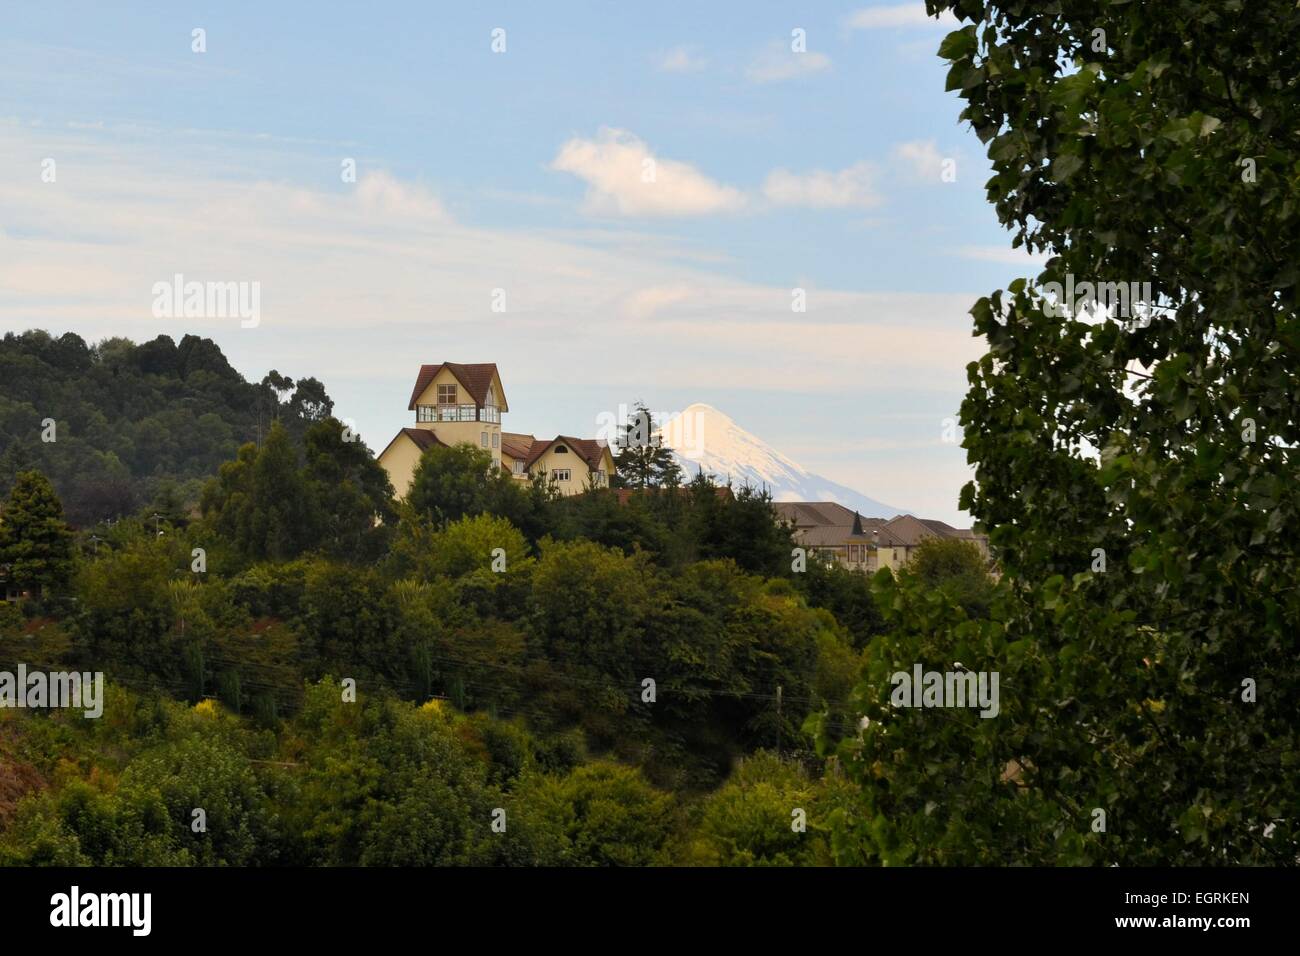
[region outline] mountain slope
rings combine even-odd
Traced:
[[[296,438],[333,406],[322,385],[314,379],[280,380],[293,394],[285,400],[270,385],[247,382],[212,340],[186,334],[178,343],[165,334],[139,345],[119,336],[91,345],[73,332],[55,336],[37,329],[0,337],[0,495],[13,485],[18,472],[35,468],[50,478],[62,500],[68,521],[80,527],[131,514],[150,501],[164,512],[172,498],[179,497],[178,507],[194,502],[201,487],[247,441],[255,440],[277,417]],[[54,440],[44,438],[46,417],[55,421]]]
[[[665,423],[662,430],[664,443],[670,447],[689,479],[699,469],[740,486],[767,487],[776,501],[834,501],[859,512],[865,517],[890,517],[903,513],[900,509],[877,501],[855,490],[808,471],[743,428],[723,412],[706,404],[696,403]]]

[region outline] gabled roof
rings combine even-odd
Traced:
[[[608,446],[601,440],[580,439],[561,435],[547,442],[534,442],[526,460],[526,467],[530,468],[540,457],[557,444],[562,444],[568,447],[582,459],[592,470],[599,470],[602,458]]]
[[[854,523],[857,513],[835,502],[774,502],[773,507],[781,516],[792,522],[798,527],[823,526],[838,526],[851,527]],[[873,519],[861,519],[868,522]]]
[[[931,526],[936,524],[955,532],[951,527],[942,522],[923,521],[909,514],[904,514],[891,519],[884,527],[895,541],[896,546],[914,546],[931,537],[948,537],[949,535]]]
[[[772,507],[785,520],[791,522],[804,543],[827,546],[861,536],[882,547],[913,547],[930,537],[976,540],[982,537],[967,529],[958,529],[938,519],[920,519],[907,513],[889,519],[861,517],[858,513],[835,502],[773,502]]]
[[[839,547],[850,543],[859,544],[875,544],[870,534],[858,535],[853,534],[851,526],[835,525],[819,525],[795,530],[794,539],[798,544],[816,547]]]
[[[530,434],[503,432],[501,434],[501,449],[503,453],[515,459],[521,459],[527,461],[532,448],[536,443],[536,438]]]
[[[398,439],[405,436],[414,442],[422,452],[435,445],[447,446],[445,442],[438,438],[431,430],[414,428],[403,428],[399,432],[378,455],[376,459],[381,458]]]
[[[942,537],[962,537],[962,532],[945,522],[935,519],[917,519],[923,524],[932,531]]]
[[[414,410],[418,399],[443,368],[448,370],[465,389],[477,405],[485,405],[488,391],[494,378],[499,379],[496,363],[463,364],[455,363],[432,364],[421,365],[407,410]],[[508,411],[508,405],[502,388],[498,398],[500,408],[504,411]]]

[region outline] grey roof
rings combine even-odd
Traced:
[[[841,545],[858,537],[884,547],[913,547],[932,537],[972,540],[981,537],[969,529],[958,529],[938,519],[921,519],[909,514],[899,515],[892,518],[860,517],[863,534],[859,537],[852,534],[856,513],[844,506],[834,502],[774,502],[772,506],[778,515],[794,525],[797,536],[802,543],[817,546]]]

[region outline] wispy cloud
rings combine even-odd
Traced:
[[[736,211],[745,205],[745,198],[739,190],[717,182],[686,163],[655,156],[643,141],[626,130],[602,128],[595,139],[574,138],[564,144],[550,165],[552,169],[573,174],[589,184],[584,208],[591,214],[639,217],[694,216]]]
[[[321,378],[373,446],[406,422],[406,378],[420,362],[459,356],[499,362],[515,388],[550,394],[557,368],[582,370],[581,382],[559,392],[698,395],[703,388],[741,391],[757,403],[860,394],[865,408],[877,391],[959,395],[966,364],[982,352],[965,315],[975,294],[869,293],[839,290],[791,278],[808,289],[807,312],[794,313],[788,284],[741,279],[725,248],[608,223],[559,229],[476,227],[446,212],[437,182],[414,183],[367,161],[357,183],[304,187],[286,178],[250,180],[249,145],[234,136],[224,149],[215,135],[194,151],[172,151],[168,135],[142,133],[128,142],[110,131],[33,129],[0,123],[0,168],[29,171],[0,179],[0,332],[35,327],[75,331],[87,338],[211,335],[248,375],[288,361]],[[261,284],[261,324],[254,330],[220,318],[157,318],[151,314],[153,284],[177,274],[201,281],[254,281]],[[869,195],[870,179],[841,171],[790,174],[799,202],[857,202]],[[559,428],[547,408],[520,409],[520,427]],[[58,182],[43,184],[35,157],[60,156]],[[702,177],[706,197],[719,190],[732,207],[740,192]],[[883,494],[866,471],[838,479]],[[953,473],[932,500],[948,501],[962,476]],[[772,376],[773,357],[801,370],[800,376]],[[495,289],[505,290],[506,312],[491,310]],[[897,469],[906,474],[907,449],[899,449]],[[611,356],[635,356],[634,362],[611,362]]]
[[[891,155],[907,178],[920,182],[940,183],[945,157],[941,154],[933,140],[918,140],[895,144],[891,151]]]
[[[928,16],[923,0],[915,0],[908,3],[867,7],[855,11],[847,17],[846,24],[849,28],[865,30],[882,29],[941,27],[951,30],[957,27],[959,22],[956,17],[946,11],[937,18]]]
[[[702,71],[708,64],[707,59],[692,52],[688,47],[679,46],[668,51],[659,59],[658,68],[661,72],[675,73],[690,73]]]
[[[784,169],[776,169],[769,174],[763,186],[764,196],[771,202],[778,205],[820,208],[844,208],[849,207],[870,208],[880,204],[881,198],[874,188],[875,172],[870,163],[861,162],[839,171],[814,170],[806,173],[793,173]]]
[[[385,216],[437,222],[446,221],[449,217],[441,202],[426,190],[418,186],[401,183],[385,171],[376,171],[363,176],[357,185],[356,196],[362,207]]]
[[[1049,256],[1045,253],[1031,253],[1022,248],[1014,248],[1007,246],[966,245],[955,249],[956,254],[963,258],[992,262],[1016,266],[1044,266]]]
[[[752,83],[763,84],[786,81],[828,71],[833,67],[829,55],[814,51],[796,52],[791,50],[788,44],[777,41],[761,52],[751,63],[745,72],[747,77]]]

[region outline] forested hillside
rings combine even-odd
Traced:
[[[1038,280],[1016,279],[972,303],[973,326],[988,351],[969,366],[962,439],[975,473],[961,500],[988,532],[1000,572],[995,581],[962,545],[870,579],[800,556],[763,495],[709,483],[639,491],[625,506],[608,490],[562,499],[489,469],[487,454],[469,447],[429,449],[402,504],[367,451],[346,441],[322,393],[279,403],[280,424],[220,415],[214,393],[235,410],[259,388],[235,381],[201,340],[96,347],[34,333],[6,340],[1,570],[29,598],[0,606],[0,674],[18,665],[104,671],[111,686],[103,717],[0,708],[0,863],[421,863],[1294,866],[1300,859],[1300,469],[1298,148],[1300,11],[1293,2],[927,0],[964,23],[942,43],[950,81],[994,168],[987,195],[1018,246],[1047,257]],[[168,469],[205,478],[197,515],[83,506],[74,449],[101,475],[125,474],[137,496]],[[1096,297],[1059,301],[1075,281],[1149,284],[1149,300],[1128,314]],[[976,674],[1002,690],[986,709],[941,692]],[[38,446],[42,418],[65,421],[84,444]],[[92,517],[128,516],[70,530],[55,485]],[[207,416],[212,440],[191,451],[170,413],[192,426]],[[912,673],[938,676],[923,697],[898,693]],[[103,412],[81,382],[119,395]]]
[[[0,799],[0,860],[12,863],[830,863],[829,818],[814,811],[845,791],[835,776],[824,778],[808,716],[821,713],[831,740],[854,732],[846,702],[863,661],[863,646],[880,624],[866,577],[810,560],[805,567],[763,495],[721,490],[704,477],[678,491],[646,489],[622,505],[612,490],[561,498],[539,481],[525,486],[491,467],[487,453],[467,445],[426,451],[406,502],[394,502],[386,474],[335,418],[325,417],[296,436],[279,423],[218,468],[193,520],[140,514],[73,533],[62,524],[57,494],[39,471],[19,474],[0,523],[0,564],[32,597],[0,608],[0,670],[103,671],[111,687],[102,719],[0,709],[0,757],[8,781]],[[206,836],[188,828],[195,807],[206,812]],[[492,812],[505,809],[508,831],[492,831]]]
[[[245,442],[255,440],[277,419],[298,436],[312,422],[330,413],[333,405],[320,382],[308,377],[295,383],[273,371],[258,385],[245,381],[211,340],[186,334],[178,344],[166,335],[141,344],[115,337],[91,346],[71,332],[56,337],[35,330],[0,338],[0,486],[9,487],[21,470],[37,468],[50,478],[63,499],[70,522],[78,526],[130,514],[147,504],[171,512],[192,503],[200,484]]]

